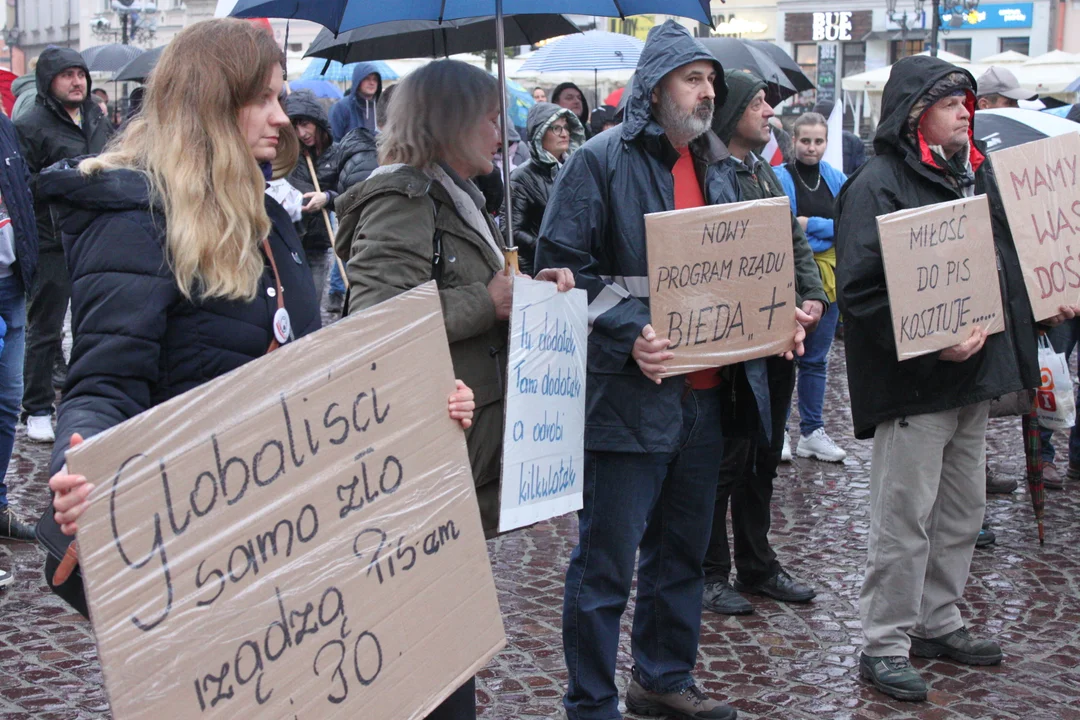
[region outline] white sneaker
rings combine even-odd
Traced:
[[[783,444],[780,461],[790,463],[793,459],[789,435],[785,430]]]
[[[55,435],[52,425],[51,416],[32,416],[27,416],[27,437],[32,441],[42,443],[51,443],[55,441]]]
[[[13,574],[9,572],[4,570],[0,570],[0,589],[4,588],[12,584],[14,579]]]
[[[823,428],[819,428],[810,435],[801,437],[796,449],[796,453],[799,457],[808,458],[815,458],[822,461],[840,463],[848,456],[845,451],[836,445],[832,439],[827,435]]]

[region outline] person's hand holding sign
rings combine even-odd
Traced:
[[[811,332],[815,330],[823,315],[825,310],[824,303],[819,300],[807,300],[802,303],[802,311],[811,317],[811,322],[807,324],[800,321],[807,333]]]
[[[805,353],[804,346],[804,341],[808,331],[808,327],[816,325],[821,316],[820,312],[816,317],[803,310],[796,308],[795,312],[796,322],[796,328],[794,334],[794,345],[793,350],[784,353],[780,356],[787,360],[794,360],[795,356],[801,356]],[[808,304],[815,304],[820,305],[820,301],[808,301],[804,303],[804,307]]]
[[[1080,306],[1073,306],[1063,305],[1059,307],[1059,313],[1041,321],[1041,324],[1051,327],[1055,327],[1070,319],[1080,316]]]
[[[69,474],[66,465],[49,479],[49,487],[55,494],[53,504],[55,513],[54,518],[64,535],[75,536],[77,529],[77,520],[89,506],[88,496],[95,487],[83,476]],[[69,448],[75,448],[83,442],[82,436],[76,433],[71,436]]]
[[[964,362],[980,351],[983,347],[988,336],[987,332],[979,325],[975,325],[968,339],[958,344],[941,351],[938,359],[951,362]]]
[[[651,324],[647,324],[643,328],[633,347],[632,356],[645,376],[658,385],[663,379],[659,376],[667,370],[662,363],[673,358],[674,354],[666,350],[671,342],[669,338],[658,338]]]

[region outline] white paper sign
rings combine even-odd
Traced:
[[[580,289],[559,294],[554,283],[519,278],[515,278],[511,322],[501,487],[499,531],[504,532],[581,509],[583,480],[587,331],[587,295]]]

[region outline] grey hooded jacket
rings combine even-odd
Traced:
[[[686,378],[669,377],[657,386],[642,374],[631,354],[636,339],[650,319],[644,214],[674,210],[674,179],[671,171],[680,156],[652,115],[650,94],[667,72],[695,61],[708,61],[717,65],[716,106],[722,105],[727,92],[722,69],[713,56],[679,24],[669,21],[650,30],[630,89],[624,124],[595,136],[569,158],[556,180],[540,232],[534,269],[569,267],[575,274],[577,286],[588,293],[590,327],[587,362],[586,449],[593,451],[648,453],[676,451],[681,429],[681,400]],[[689,145],[706,201],[711,204],[732,203],[740,199],[734,168],[722,162],[730,153],[710,130]]]

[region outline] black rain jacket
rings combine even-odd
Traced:
[[[60,238],[48,205],[37,188],[38,177],[42,170],[64,159],[100,154],[105,147],[114,130],[92,98],[92,86],[88,67],[80,54],[73,49],[50,47],[41,53],[36,70],[37,94],[34,107],[15,121],[23,156],[31,175],[31,190],[34,196],[40,252],[61,252]],[[55,77],[65,70],[74,67],[81,67],[87,74],[87,96],[81,107],[83,127],[76,125],[62,105],[51,93],[50,88]]]
[[[671,171],[680,156],[652,115],[650,94],[666,73],[695,61],[709,61],[717,66],[716,105],[722,105],[727,92],[719,62],[684,28],[670,20],[651,29],[630,88],[625,122],[594,137],[570,157],[556,179],[540,231],[535,269],[567,267],[575,273],[576,285],[588,294],[590,331],[588,340],[585,447],[592,451],[658,453],[676,451],[681,427],[681,401],[686,381],[684,377],[670,377],[658,385],[644,377],[631,354],[635,340],[650,321],[648,271],[644,214],[674,210],[674,179]],[[691,151],[706,201],[716,205],[740,200],[734,168],[722,162],[730,154],[711,130],[691,143]]]
[[[1036,331],[1021,269],[990,162],[983,157],[984,147],[972,140],[971,162],[975,177],[974,193],[988,195],[992,217],[994,246],[1005,313],[1005,331],[990,336],[982,350],[964,363],[941,361],[937,352],[898,362],[876,218],[896,211],[960,199],[962,193],[947,181],[944,172],[935,165],[925,144],[907,131],[908,118],[916,102],[949,73],[966,72],[938,58],[917,56],[902,59],[895,65],[882,97],[882,121],[873,140],[876,154],[849,179],[838,196],[836,233],[838,302],[844,319],[847,369],[855,437],[862,439],[872,437],[878,424],[901,417],[945,411],[984,401],[1039,384]],[[969,107],[974,125],[974,95],[969,93]]]

